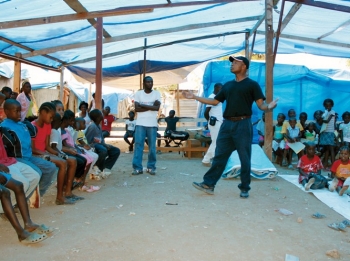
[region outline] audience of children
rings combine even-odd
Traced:
[[[103,109],[103,113],[102,130],[102,134],[103,138],[109,137],[112,127],[113,120],[114,121],[118,119],[114,116],[110,114],[110,108],[111,107],[107,106]]]

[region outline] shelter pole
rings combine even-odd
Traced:
[[[143,79],[145,78],[146,74],[146,65],[147,61],[146,63],[147,55],[147,38],[145,38],[144,41],[144,53],[143,68]]]
[[[285,0],[282,0],[281,9],[279,19],[278,26],[276,34],[276,38],[275,42],[273,58],[273,66],[275,63],[277,52],[278,47],[280,32],[281,34],[282,22],[283,14],[284,12]]]
[[[274,36],[273,25],[273,0],[265,0],[265,10],[266,14],[265,25],[266,36],[265,43],[266,71],[265,72],[266,76],[265,85],[265,94],[267,102],[271,102],[273,99],[273,58],[274,60],[273,51],[273,40]],[[273,129],[273,112],[266,112],[265,117],[265,137],[264,146],[265,152],[269,159],[272,160],[272,151]]]
[[[179,84],[177,84],[176,97],[176,104],[177,108],[176,112],[179,117],[181,116],[180,112],[180,108],[179,95]]]
[[[250,62],[250,56],[251,58],[249,51],[249,40],[250,34],[251,33],[247,32],[245,34],[245,56]],[[249,77],[249,71],[248,69],[247,74]]]
[[[103,19],[104,18],[100,17],[98,19],[97,17],[96,30],[96,65],[95,86],[96,87],[95,94],[95,101],[96,109],[102,110],[102,49],[103,29]]]
[[[255,43],[256,35],[256,31],[254,31],[252,43],[250,53],[249,60],[250,62],[253,54],[253,52]]]
[[[90,82],[89,85],[88,101],[88,105],[89,104],[91,103],[92,91],[92,84],[94,84]]]
[[[14,62],[14,77],[13,88],[12,88],[15,92],[19,93],[20,89],[21,81],[21,62],[18,60]]]
[[[63,102],[65,101],[63,101],[64,85],[64,66],[61,67],[60,78],[60,84],[59,99]]]
[[[142,74],[140,73],[139,77],[140,75],[140,90],[144,89],[143,88],[142,81]]]

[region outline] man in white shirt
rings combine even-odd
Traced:
[[[220,102],[216,105],[207,105],[204,113],[204,117],[208,120],[208,127],[210,131],[211,139],[211,144],[202,161],[203,165],[210,167],[211,165],[211,159],[215,156],[216,141],[223,119],[222,103]],[[216,83],[214,86],[214,92],[207,98],[214,98],[219,91],[220,91],[222,87],[222,83]],[[210,123],[215,124],[213,127]],[[210,118],[212,118],[212,121],[210,121]],[[216,120],[213,118],[215,116]]]
[[[158,126],[157,117],[161,102],[161,96],[159,92],[155,90],[152,90],[153,86],[153,80],[150,76],[146,76],[143,81],[143,85],[144,89],[139,91],[135,93],[134,101],[135,105],[135,110],[137,113],[137,118],[135,130],[135,146],[134,155],[132,163],[134,169],[132,173],[134,175],[138,175],[143,173],[142,159],[144,147],[145,138],[147,137],[149,149],[147,167],[147,172],[152,175],[155,175],[156,167],[156,143]]]

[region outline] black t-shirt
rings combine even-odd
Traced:
[[[257,82],[247,77],[243,80],[237,83],[235,80],[225,83],[223,87],[220,92],[213,98],[223,103],[226,99],[226,107],[223,116],[225,118],[229,117],[248,116],[252,116],[252,105],[256,100],[261,99],[265,100],[265,97],[262,92],[261,88]]]
[[[167,124],[166,130],[164,131],[173,130],[171,131],[176,131],[176,124],[179,120],[180,119],[179,117],[175,117],[171,118],[170,117],[166,117],[165,120],[165,121]]]

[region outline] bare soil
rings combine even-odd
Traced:
[[[321,202],[311,194],[306,193],[279,177],[272,180],[253,180],[249,199],[239,199],[238,180],[219,180],[213,196],[207,195],[193,188],[191,182],[200,181],[208,168],[202,165],[200,157],[189,160],[174,152],[157,155],[157,173],[154,177],[147,174],[132,176],[131,162],[133,154],[125,154],[126,146],[123,140],[117,140],[112,143],[120,148],[123,152],[113,169],[113,173],[108,179],[100,181],[89,181],[89,184],[102,185],[100,192],[90,193],[76,191],[75,193],[86,198],[72,206],[58,206],[54,204],[55,186],[43,198],[43,203],[40,209],[31,209],[31,216],[35,222],[53,226],[55,230],[48,239],[38,244],[27,246],[20,244],[9,222],[0,220],[0,260],[33,260],[37,261],[80,260],[162,261],[167,260],[211,261],[215,260],[260,261],[284,261],[286,254],[294,255],[305,261],[321,261],[332,259],[325,255],[327,250],[337,249],[341,256],[339,260],[350,260],[350,227],[347,232],[335,231],[327,227],[328,223],[343,221],[343,217]],[[274,210],[284,208],[294,212],[292,216],[284,216]],[[317,211],[327,216],[325,219],[314,219],[310,216]],[[296,171],[280,169],[281,174],[297,175]],[[147,154],[143,155],[146,162]]]

